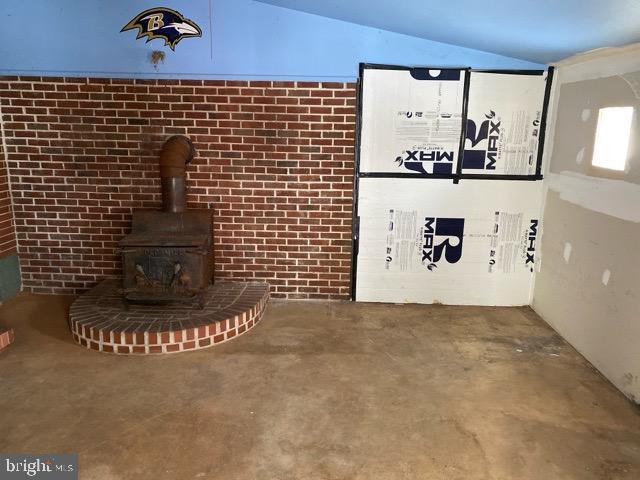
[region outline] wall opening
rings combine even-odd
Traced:
[[[592,165],[596,167],[619,171],[624,171],[626,167],[633,114],[633,107],[609,107],[600,109],[598,119],[593,156],[592,161]]]

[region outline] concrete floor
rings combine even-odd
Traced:
[[[321,303],[271,303],[264,321],[249,334],[208,350],[171,356],[123,357],[84,350],[73,343],[65,325],[70,297],[22,295],[0,307],[0,323],[15,328],[16,342],[0,355],[0,452],[79,453],[80,479],[350,479],[445,479],[449,480],[502,479],[640,479],[640,412],[527,308],[499,308]]]

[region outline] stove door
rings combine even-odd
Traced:
[[[123,284],[125,293],[135,292],[155,296],[192,296],[207,286],[202,282],[203,254],[199,249],[184,247],[129,247],[122,250],[123,264]]]

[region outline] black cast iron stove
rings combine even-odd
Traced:
[[[202,308],[205,293],[213,278],[212,210],[186,209],[186,165],[194,158],[195,150],[190,140],[183,136],[173,136],[166,141],[161,152],[160,160],[163,206],[162,211],[137,210],[133,212],[132,232],[120,241],[123,265],[123,295],[126,302],[158,304],[176,302],[197,302]]]

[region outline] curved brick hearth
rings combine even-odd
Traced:
[[[106,280],[78,298],[72,305],[70,311],[70,327],[75,341],[85,347],[99,351],[122,354],[165,354],[200,349],[224,342],[249,330],[260,321],[269,297],[269,287],[267,283],[248,282],[218,282],[209,288],[203,310],[190,305],[131,305],[127,309],[119,293],[120,283],[115,280]]]

